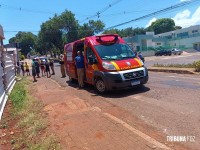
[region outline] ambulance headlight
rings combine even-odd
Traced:
[[[115,66],[112,64],[108,62],[103,62],[102,65],[104,69],[109,70],[116,70]]]

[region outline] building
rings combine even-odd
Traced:
[[[128,44],[132,46],[132,48],[138,50],[138,51],[142,51],[153,50],[159,47],[166,48],[164,49],[175,48],[179,48],[183,50],[188,49],[194,49],[200,51],[200,25],[196,25],[190,27],[172,31],[160,34],[155,35],[154,32],[147,32],[146,35],[137,35],[133,37],[127,37],[123,39],[128,43]]]
[[[21,49],[19,47],[19,43],[12,43],[4,45],[4,51],[8,54],[12,55],[14,60],[14,63],[16,66],[17,62],[18,60],[19,62],[19,52]]]
[[[0,24],[0,48],[3,48],[3,44],[4,34],[2,26]]]

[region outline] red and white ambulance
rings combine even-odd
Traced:
[[[104,34],[106,35],[93,36],[87,37],[65,45],[64,50],[65,62],[67,75],[73,80],[77,80],[77,73],[75,63],[75,58],[77,55],[77,51],[81,51],[84,55],[85,71],[85,77],[84,82],[94,85],[98,93],[103,93],[109,90],[122,89],[129,88],[143,84],[147,83],[148,79],[148,71],[141,60],[137,57],[131,48],[127,45],[123,39],[116,34]]]

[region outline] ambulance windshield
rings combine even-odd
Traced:
[[[116,44],[100,45],[96,45],[95,47],[98,53],[101,58],[101,59],[106,60],[120,60],[129,58],[133,58],[135,57],[135,53],[133,51],[128,45],[124,44],[118,44],[114,43]]]

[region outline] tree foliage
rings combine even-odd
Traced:
[[[87,23],[85,23],[81,26],[79,26],[78,35],[79,39],[84,37],[91,36],[98,33],[102,31],[105,26],[105,24],[100,20],[95,21],[93,20],[89,20],[89,22]]]
[[[102,33],[107,34],[117,34],[121,36],[121,37],[125,37],[138,35],[145,34],[146,33],[146,29],[144,28],[137,28],[139,27],[135,28],[129,27],[130,28],[122,29],[123,30],[113,29],[107,30]]]
[[[161,18],[163,19],[159,19],[154,22],[152,22],[152,24],[148,27],[148,31],[154,31],[156,35],[157,34],[163,33],[175,30],[176,28],[174,20],[169,18]]]
[[[26,56],[32,49],[33,48],[36,46],[37,36],[30,32],[18,32],[15,37],[14,37],[10,39],[9,38],[9,43],[20,43],[21,53],[25,55]]]

